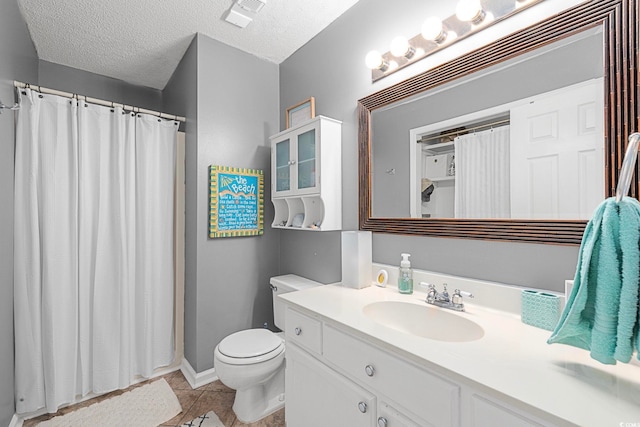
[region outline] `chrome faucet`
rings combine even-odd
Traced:
[[[465,311],[463,300],[463,296],[470,298],[474,298],[472,294],[458,289],[454,290],[453,296],[450,296],[447,290],[447,284],[443,283],[443,292],[438,292],[435,286],[424,282],[420,282],[420,285],[428,288],[427,296],[425,302],[440,307],[450,309],[457,311]]]

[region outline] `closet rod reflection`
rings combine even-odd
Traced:
[[[447,132],[440,134],[432,134],[423,136],[415,141],[418,143],[424,143],[431,140],[434,140],[451,136],[455,136],[456,137],[464,133],[468,133],[476,131],[481,130],[507,125],[510,123],[510,118],[498,120],[492,122],[484,123],[475,125],[461,129]]]
[[[14,81],[14,86],[17,88],[30,88],[41,93],[55,95],[72,99],[78,99],[93,104],[111,107],[121,107],[123,110],[152,115],[166,119],[181,122],[186,122],[186,118],[184,117],[173,115],[124,104],[99,99],[76,94],[25,83],[16,81]]]

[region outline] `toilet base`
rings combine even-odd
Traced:
[[[275,412],[284,407],[285,403],[284,384],[284,369],[279,369],[275,376],[266,383],[243,390],[237,390],[233,406],[233,410],[236,415],[237,419],[243,423],[248,424],[255,422]]]

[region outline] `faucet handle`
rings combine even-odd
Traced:
[[[470,298],[474,298],[473,294],[469,292],[466,291],[462,291],[458,289],[455,289],[454,294],[455,295],[462,296]]]
[[[425,282],[420,282],[419,284],[420,286],[428,289],[427,294],[425,301],[429,303],[431,303],[435,300],[437,293],[435,286],[435,285]]]
[[[430,289],[428,290],[435,289],[435,286],[432,284],[425,282],[419,282],[419,286],[426,288]]]
[[[463,301],[463,296],[471,298],[475,297],[471,294],[471,293],[457,289],[455,289],[451,300],[452,304],[456,310],[461,311],[465,311]]]

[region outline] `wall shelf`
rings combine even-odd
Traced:
[[[314,231],[340,230],[342,217],[341,168],[341,122],[327,117],[319,116],[270,137],[272,148],[272,200],[275,210],[275,214],[272,228]]]

